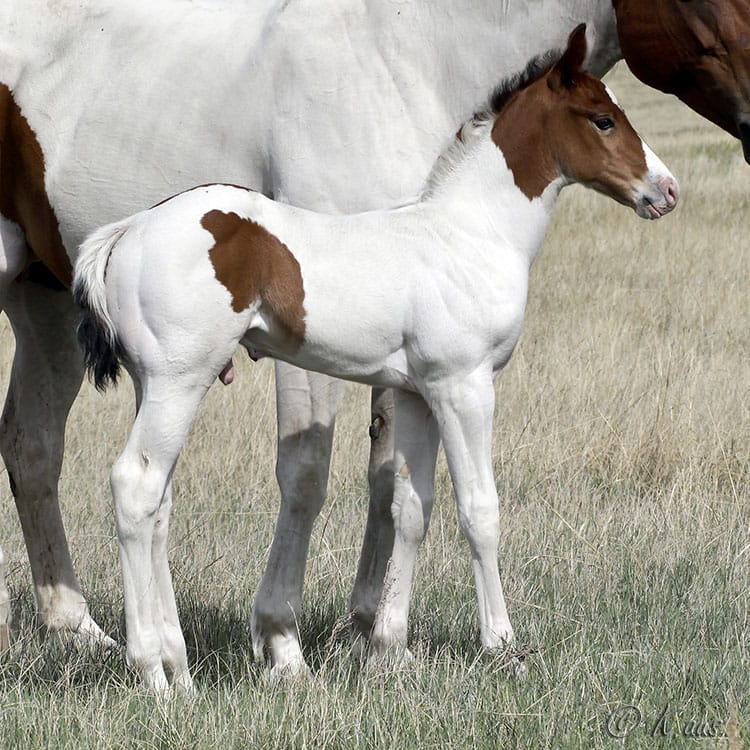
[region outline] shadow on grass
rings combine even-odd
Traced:
[[[0,692],[48,690],[54,692],[72,690],[83,696],[108,687],[134,689],[139,687],[135,676],[125,663],[125,626],[120,602],[114,604],[94,594],[89,599],[92,615],[121,647],[115,650],[81,645],[66,635],[51,635],[37,624],[33,598],[30,592],[12,592],[13,608],[12,647],[0,660]],[[190,595],[178,596],[178,607],[188,650],[188,660],[197,685],[208,689],[231,688],[241,683],[262,686],[266,683],[267,665],[254,660],[249,622],[251,608],[226,603],[220,606],[205,603]],[[346,602],[338,598],[330,602],[313,602],[305,606],[299,625],[304,656],[313,674],[348,680],[359,676],[361,664],[352,651]],[[469,623],[445,623],[433,616],[422,615],[416,610],[409,636],[410,647],[420,659],[473,663],[479,661],[489,662],[501,669],[508,655],[485,655],[479,646],[477,629]]]

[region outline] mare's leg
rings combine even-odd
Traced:
[[[456,497],[459,521],[470,547],[478,598],[481,645],[489,650],[508,644],[513,638],[513,630],[509,620],[498,569],[497,555],[499,544],[499,506],[492,465],[492,428],[494,405],[494,391],[490,372],[478,371],[462,380],[439,384],[431,389],[429,400],[438,421]]]
[[[75,336],[77,312],[68,291],[54,291],[31,280],[8,285],[5,304],[16,338],[16,349],[0,432],[0,450],[6,465],[29,557],[39,613],[44,624],[51,631],[71,630],[81,639],[114,645],[91,618],[72,564],[58,503],[58,482],[63,456],[65,424],[70,407],[79,389],[82,377],[82,359]]]
[[[9,599],[9,595],[5,579],[5,562],[2,548],[0,548],[0,654],[6,651],[9,647],[10,604]]]
[[[352,615],[352,629],[356,647],[364,646],[371,633],[377,608],[381,599],[386,568],[392,553],[394,540],[393,517],[391,508],[394,488],[393,441],[393,427],[394,395],[391,389],[374,388],[372,392],[372,412],[370,430],[371,445],[368,476],[370,493],[367,522],[357,573],[350,601],[350,608]]]
[[[394,434],[394,489],[392,507],[394,534],[392,555],[386,569],[381,598],[376,614],[370,641],[370,651],[375,657],[395,651],[405,653],[410,597],[418,549],[427,531],[434,499],[434,476],[439,437],[436,421],[422,396],[398,391],[395,395]]]
[[[187,384],[175,374],[165,374],[143,383],[142,397],[137,416],[125,448],[112,469],[111,479],[122,569],[127,635],[127,657],[129,665],[138,672],[147,688],[161,693],[169,688],[168,672],[178,687],[187,691],[192,689],[184,640],[179,622],[167,557],[167,539],[171,494],[170,481],[176,461],[208,384]]]
[[[28,250],[23,233],[20,228],[0,215],[0,311],[4,308],[8,289],[25,265],[28,257]],[[9,648],[9,628],[11,615],[9,595],[6,583],[6,574],[4,554],[0,547],[0,655]]]
[[[276,362],[276,381],[278,412],[278,455],[276,472],[281,494],[281,505],[267,565],[254,602],[251,625],[255,657],[261,659],[266,649],[272,665],[272,677],[292,676],[307,670],[300,646],[297,625],[303,593],[303,582],[312,527],[325,500],[335,416],[340,400],[342,383],[324,375],[304,371],[281,362]]]

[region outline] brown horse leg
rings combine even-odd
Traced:
[[[91,618],[72,564],[59,507],[57,486],[63,455],[65,425],[68,412],[80,386],[83,371],[81,357],[75,338],[76,309],[69,294],[63,291],[53,291],[31,280],[10,285],[5,310],[9,317],[16,337],[16,349],[0,432],[0,450],[6,465],[29,557],[39,613],[42,621],[50,631],[72,631],[85,640],[93,640],[113,645]]]
[[[9,649],[9,636],[10,608],[9,595],[5,579],[5,564],[3,550],[0,547],[0,655]]]

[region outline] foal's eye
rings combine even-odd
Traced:
[[[611,117],[606,116],[602,117],[599,117],[594,120],[594,123],[600,131],[606,131],[612,129],[615,125],[614,121]]]

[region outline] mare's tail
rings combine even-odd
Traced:
[[[107,267],[111,253],[130,225],[132,217],[122,221],[107,225],[95,231],[81,245],[75,267],[72,291],[75,301],[82,309],[82,316],[78,328],[78,339],[84,354],[84,363],[97,389],[104,390],[110,383],[115,384],[120,373],[121,362],[124,352],[107,306],[106,283]]]

